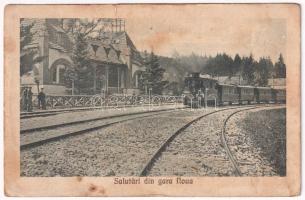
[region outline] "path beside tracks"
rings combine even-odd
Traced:
[[[89,121],[93,119],[110,117],[114,116],[125,115],[136,113],[154,111],[169,109],[178,109],[186,107],[181,104],[174,104],[172,105],[159,105],[161,106],[156,105],[140,107],[141,106],[125,108],[127,107],[117,108],[111,108],[104,110],[100,109],[90,110],[82,110],[70,112],[65,112],[57,113],[54,117],[54,115],[49,116],[21,119],[20,125],[20,129],[21,133],[26,132],[43,127],[50,127],[55,126],[60,124],[64,124],[76,122],[81,121]]]

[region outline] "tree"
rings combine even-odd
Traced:
[[[75,74],[72,76],[68,76],[75,84],[75,88],[77,88],[79,93],[81,93],[81,89],[83,88],[87,88],[89,86],[86,84],[86,80],[91,78],[90,77],[89,68],[90,62],[89,55],[88,44],[84,37],[83,37],[81,33],[75,33],[75,38],[72,50],[71,59],[73,63],[73,69],[68,70],[74,73],[66,73],[69,74]]]
[[[270,78],[273,67],[273,64],[270,58],[266,58],[262,57],[264,58],[260,58],[259,62],[255,64],[254,69],[255,67],[254,78],[254,84],[258,85],[259,86],[267,86],[268,82],[268,78]]]
[[[21,19],[20,24],[20,76],[22,76],[30,71],[32,71],[35,64],[39,63],[43,61],[44,57],[40,56],[39,57],[39,52],[38,48],[30,48],[29,46],[33,41],[33,37],[34,37],[36,33],[32,31],[33,25],[34,27],[35,22],[29,24],[27,23],[23,23],[25,19]],[[38,71],[35,71],[35,73],[38,73]],[[38,76],[38,74],[35,74],[35,76]]]
[[[78,79],[78,75],[77,72],[76,72],[74,67],[70,67],[66,68],[64,75],[65,81],[65,85],[69,87],[70,88],[71,86],[71,94],[74,95],[75,89],[75,83],[76,83]]]
[[[167,83],[168,82],[163,80],[163,76],[165,71],[165,69],[161,68],[160,64],[159,63],[158,57],[152,52],[149,57],[145,62],[144,64],[145,66],[145,71],[143,74],[143,79],[141,85],[142,83],[144,87],[145,85],[149,86],[147,87],[152,89],[152,93],[155,94],[162,94],[163,88]]]
[[[284,63],[284,59],[281,53],[277,62],[276,62],[274,66],[274,70],[275,78],[286,78],[286,64]]]
[[[254,80],[254,76],[255,66],[257,63],[253,58],[252,54],[251,53],[249,57],[243,57],[242,60],[241,68],[242,74],[243,79],[246,80],[249,85],[253,84]]]
[[[241,68],[242,61],[240,56],[238,55],[240,54],[236,54],[234,58],[233,65],[232,73],[235,74],[239,72],[240,72]]]
[[[81,93],[81,89],[88,88],[92,87],[93,83],[93,77],[94,73],[93,68],[91,64],[89,53],[89,45],[88,40],[90,37],[94,37],[94,34],[100,32],[98,31],[102,28],[98,26],[100,25],[101,19],[88,21],[89,20],[75,19],[67,19],[65,28],[66,32],[72,36],[72,40],[73,46],[72,48],[71,59],[73,63],[72,69],[70,69],[65,73],[65,77],[68,83],[71,82],[78,91],[78,93]]]
[[[222,54],[218,54],[214,57],[208,59],[207,64],[205,68],[206,69],[205,72],[214,76],[233,76],[234,74],[233,65],[233,59],[228,55],[224,53]]]

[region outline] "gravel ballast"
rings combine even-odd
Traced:
[[[225,119],[236,110],[228,110],[208,116],[193,124],[177,137],[169,146],[154,165],[149,175],[154,176],[235,176],[236,174],[228,157],[226,152],[223,147],[221,141],[221,129]],[[277,174],[271,164],[261,152],[260,148],[249,141],[250,139],[248,135],[252,133],[247,129],[248,133],[244,132],[246,130],[239,127],[243,125],[247,126],[245,120],[255,121],[258,117],[262,115],[269,110],[275,114],[278,109],[271,108],[258,108],[237,113],[231,117],[227,123],[226,130],[226,136],[230,150],[237,161],[242,173],[242,176],[276,176]],[[257,117],[245,118],[249,113],[260,113],[255,116]],[[281,123],[278,121],[274,120],[274,124]],[[252,131],[256,127],[251,127]],[[260,126],[259,124],[255,124],[255,126]],[[259,135],[254,136],[259,138]]]
[[[138,175],[146,162],[168,136],[176,131],[182,126],[200,115],[213,111],[213,108],[207,111],[203,110],[187,111],[180,110],[175,113],[166,113],[155,116],[138,119],[114,125],[98,131],[93,131],[87,134],[64,139],[27,150],[21,151],[21,175],[24,176],[129,176]]]
[[[103,129],[45,144],[41,146],[21,151],[21,176],[41,176],[45,177],[54,176],[138,176],[145,165],[167,138],[187,123],[200,116],[215,111],[210,107],[209,109],[185,110],[178,110],[174,112],[166,113],[119,123]],[[203,118],[187,128],[174,139],[153,166],[148,176],[235,176],[235,172],[221,143],[221,129],[225,119],[237,109],[218,112]],[[269,108],[259,108],[238,113],[234,115],[228,120],[225,134],[229,147],[239,166],[243,176],[276,176],[282,173],[274,166],[280,159],[267,156],[284,147],[277,143],[271,148],[267,146],[275,135],[279,134],[277,142],[286,137],[282,134],[283,128],[279,124],[279,120],[285,121],[285,112],[281,109]],[[264,143],[257,141],[261,134],[267,135],[268,141]],[[278,126],[277,132],[273,132],[274,126]]]

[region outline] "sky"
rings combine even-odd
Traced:
[[[242,56],[248,56],[251,52],[256,60],[260,57],[269,57],[275,62],[281,52],[285,59],[286,42],[286,19],[278,17],[273,17],[273,13],[277,11],[267,6],[258,7],[244,6],[237,7],[227,6],[227,7],[212,5],[198,6],[200,5],[186,6],[155,6],[146,6],[126,9],[118,7],[116,11],[120,17],[126,18],[126,28],[128,33],[138,50],[145,50],[149,51],[153,50],[156,54],[170,57],[176,52],[181,55],[188,55],[193,52],[200,55],[214,55],[218,53],[226,53],[233,56],[237,53]]]

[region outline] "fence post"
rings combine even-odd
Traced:
[[[49,96],[51,103],[51,108],[54,108],[53,100],[53,96]]]

